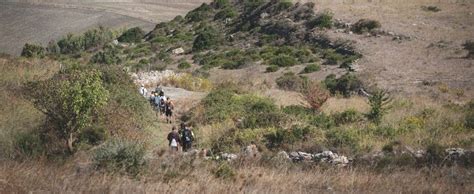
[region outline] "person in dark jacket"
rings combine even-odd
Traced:
[[[187,127],[184,123],[181,124],[181,128],[179,132],[179,133],[181,137],[181,141],[183,150],[185,152],[189,151],[192,147],[192,143],[194,140],[194,135],[191,129]]]
[[[168,134],[167,139],[169,142],[170,149],[172,153],[174,153],[178,151],[178,147],[180,143],[180,138],[175,126],[173,126],[172,129],[172,131]]]

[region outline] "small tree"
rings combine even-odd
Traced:
[[[330,96],[330,95],[329,91],[322,87],[319,83],[313,82],[309,82],[307,83],[306,83],[301,93],[304,99],[311,107],[314,111],[319,112],[320,112],[320,109],[325,102],[327,101]]]
[[[383,90],[377,90],[370,96],[369,97],[369,103],[371,107],[370,111],[367,115],[368,119],[375,123],[376,124],[380,124],[382,118],[389,108],[389,104],[392,100],[387,91]]]
[[[139,27],[137,27],[129,29],[122,34],[118,39],[118,41],[122,42],[133,43],[137,43],[141,42],[142,38],[145,36],[145,32]]]
[[[108,92],[104,87],[101,78],[101,73],[96,70],[68,70],[67,72],[61,73],[48,80],[30,83],[27,91],[29,96],[35,107],[46,115],[49,122],[53,125],[47,130],[52,132],[65,141],[70,152],[74,151],[74,143],[83,129],[91,125],[94,118],[101,107],[106,104],[108,97]]]

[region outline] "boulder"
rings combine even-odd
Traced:
[[[181,47],[179,48],[173,49],[172,52],[173,54],[178,55],[182,54],[186,51]]]
[[[230,161],[237,159],[239,157],[235,154],[227,153],[222,153],[220,157],[220,159]]]

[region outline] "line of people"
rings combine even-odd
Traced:
[[[158,116],[166,116],[166,123],[172,123],[173,117],[174,104],[170,97],[166,97],[163,90],[159,84],[156,89],[152,91],[149,97],[147,96],[148,90],[144,87],[143,83],[140,88],[140,94],[149,99],[150,104],[153,106]],[[182,122],[178,131],[175,126],[172,127],[172,131],[168,134],[167,139],[169,141],[169,145],[172,153],[179,151],[179,147],[181,147],[183,152],[187,152],[187,151],[191,150],[194,139],[194,134],[191,128],[187,126]]]
[[[165,116],[167,124],[168,123],[172,123],[173,119],[174,103],[171,99],[170,97],[166,97],[162,88],[158,85],[154,92],[153,90],[148,98],[150,103],[153,107],[156,112],[157,116],[161,116],[161,117]],[[141,84],[140,93],[140,94],[144,96],[146,99],[147,95],[147,91],[143,84],[142,86]]]

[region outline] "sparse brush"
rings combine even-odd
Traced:
[[[330,96],[330,94],[328,90],[327,90],[318,83],[312,82],[307,82],[309,83],[305,84],[301,93],[302,95],[305,100],[314,111],[319,112],[322,105],[327,101]]]

